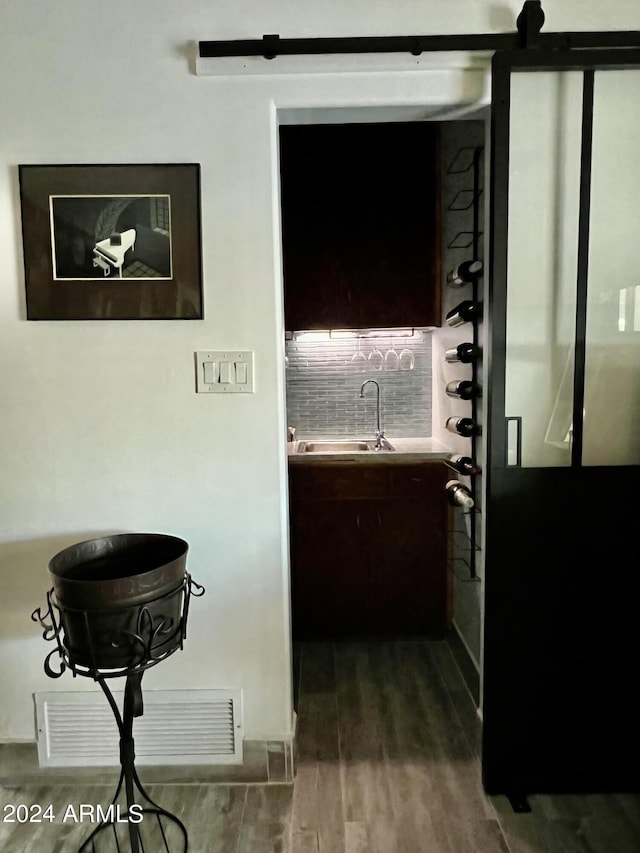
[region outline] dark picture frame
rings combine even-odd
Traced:
[[[155,164],[19,165],[19,176],[27,314],[27,320],[132,319],[203,319],[201,242],[200,165],[195,163]]]

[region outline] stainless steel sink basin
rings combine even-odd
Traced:
[[[297,453],[338,453],[343,452],[347,453],[360,452],[386,452],[395,450],[386,440],[384,446],[378,451],[375,448],[375,440],[346,440],[324,441],[299,441],[297,449]]]

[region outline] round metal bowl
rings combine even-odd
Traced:
[[[56,605],[60,610],[65,648],[71,663],[93,669],[129,668],[142,665],[146,661],[165,656],[182,643],[182,612],[188,544],[180,538],[161,534],[136,533],[117,535],[84,541],[64,549],[52,558],[49,565]]]

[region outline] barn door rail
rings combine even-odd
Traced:
[[[540,0],[526,0],[516,21],[517,31],[505,33],[347,37],[281,38],[279,34],[267,34],[255,39],[227,40],[200,40],[198,44],[199,58],[215,58],[260,56],[267,60],[273,60],[280,56],[344,54],[374,54],[407,53],[415,57],[427,52],[474,51],[486,52],[534,48],[553,50],[640,47],[640,31],[568,32],[541,32],[545,17]]]

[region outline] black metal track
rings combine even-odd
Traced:
[[[357,37],[280,38],[278,34],[263,35],[262,38],[235,40],[199,40],[199,57],[204,58],[262,56],[267,59],[274,59],[278,56],[307,55],[373,54],[406,53],[415,56],[430,52],[471,51],[490,52],[505,50],[513,50],[530,46],[526,34],[515,32],[506,33]],[[554,50],[640,47],[640,31],[579,32],[562,32],[540,33],[535,40],[535,46],[545,50]]]
[[[353,37],[329,37],[280,39],[279,35],[265,35],[260,39],[221,41],[199,41],[199,55],[204,58],[242,56],[263,56],[271,60],[277,56],[384,53],[407,53],[416,56],[424,52],[443,51],[485,51],[516,48],[518,44],[518,33],[504,33],[491,35],[469,34],[453,35]]]

